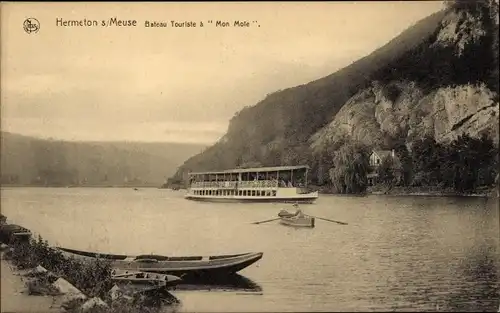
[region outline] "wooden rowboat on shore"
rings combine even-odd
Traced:
[[[97,258],[110,260],[114,268],[124,270],[165,274],[177,276],[182,278],[201,277],[220,277],[236,273],[258,261],[262,258],[263,253],[247,253],[231,255],[205,256],[190,256],[180,257],[156,255],[142,255],[134,256],[111,254],[103,254],[58,247],[58,249],[66,253],[86,258]]]
[[[153,273],[148,273],[136,271],[130,271],[115,269],[112,273],[112,281],[117,284],[130,284],[147,285],[166,286],[164,287],[173,286],[179,284],[182,280],[181,278],[176,276],[163,274]]]
[[[11,244],[14,242],[24,241],[28,241],[32,236],[32,232],[28,229],[19,225],[13,224],[4,223],[0,225],[0,242],[7,244]]]

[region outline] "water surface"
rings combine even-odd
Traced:
[[[437,197],[399,197],[383,196],[351,197],[322,195],[315,204],[302,206],[305,213],[347,222],[346,226],[317,220],[315,229],[294,229],[274,222],[258,225],[250,224],[255,221],[273,218],[284,205],[259,203],[231,204],[188,201],[183,199],[183,192],[157,189],[101,188],[2,188],[1,209],[11,222],[18,223],[40,234],[52,244],[77,249],[122,254],[210,255],[260,251],[265,252],[262,260],[239,273],[253,286],[253,290],[178,290],[173,292],[182,302],[181,312],[286,311],[496,311],[499,305],[500,293],[499,219],[497,199]]]

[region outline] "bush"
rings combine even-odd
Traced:
[[[20,268],[27,269],[41,265],[53,274],[41,274],[35,279],[28,282],[29,293],[35,295],[58,295],[58,291],[52,286],[55,276],[64,278],[91,299],[97,297],[106,301],[109,307],[96,306],[85,312],[89,313],[107,312],[112,313],[154,313],[163,312],[162,305],[178,303],[177,299],[171,295],[166,297],[156,297],[159,299],[150,299],[136,296],[133,303],[126,301],[111,301],[108,292],[113,287],[111,263],[107,260],[93,259],[88,261],[64,256],[61,251],[51,247],[39,236],[37,240],[32,238],[27,242],[20,242],[14,243],[10,255],[12,262]],[[76,299],[63,304],[67,312],[82,312],[82,305],[84,301]]]
[[[110,262],[98,259],[89,261],[78,260],[71,257],[66,257],[58,250],[49,246],[39,235],[38,240],[32,239],[27,243],[18,243],[14,244],[12,255],[12,261],[18,268],[23,269],[33,268],[40,265],[57,275],[63,277],[77,288],[90,297],[104,297],[112,286],[111,275],[112,268]]]

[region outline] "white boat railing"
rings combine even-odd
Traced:
[[[260,180],[258,181],[244,181],[238,182],[234,181],[210,182],[194,182],[191,184],[191,188],[220,188],[224,189],[225,188],[229,189],[244,188],[275,188],[279,187],[279,182],[270,180]]]

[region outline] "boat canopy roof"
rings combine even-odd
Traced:
[[[189,173],[189,175],[193,175],[214,174],[221,174],[240,173],[244,173],[253,172],[251,173],[260,172],[270,172],[285,171],[289,171],[303,169],[308,170],[310,166],[304,165],[299,165],[295,166],[289,166],[271,167],[249,168],[245,168],[226,170],[222,171],[202,172],[195,172]]]

